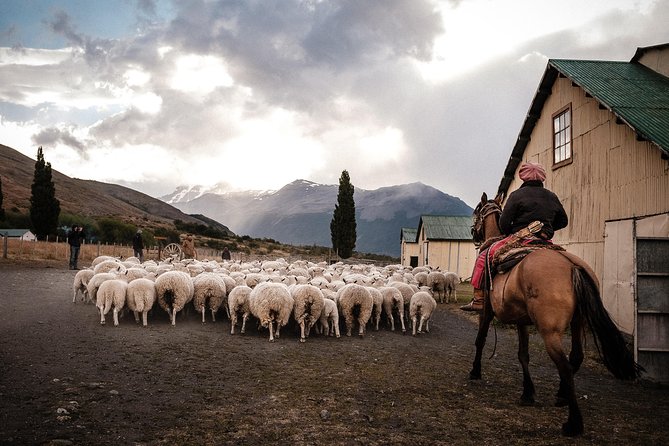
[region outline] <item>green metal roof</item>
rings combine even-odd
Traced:
[[[454,216],[432,215],[422,215],[419,224],[417,232],[420,233],[423,226],[425,227],[424,231],[427,240],[472,240],[471,232],[472,218],[467,216]]]
[[[0,229],[0,236],[6,236],[11,238],[20,237],[24,236],[27,233],[31,231],[28,229]]]
[[[534,127],[541,114],[545,102],[551,93],[553,84],[559,75],[566,77],[615,115],[620,122],[624,123],[637,133],[637,139],[650,141],[662,151],[664,156],[669,156],[669,78],[664,76],[637,62],[636,57],[629,62],[550,59],[515,145],[499,186],[498,193],[506,193],[524,153]]]
[[[416,228],[401,228],[401,231],[400,240],[405,242],[412,243],[416,243],[417,241],[417,234],[418,232]]]

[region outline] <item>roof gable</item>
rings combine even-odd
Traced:
[[[418,230],[415,228],[401,228],[400,240],[407,243],[415,243],[417,242],[417,238]]]
[[[422,228],[425,234],[425,238],[429,240],[472,240],[471,234],[472,218],[467,216],[421,215],[417,232],[420,234]]]
[[[498,193],[505,193],[513,179],[517,168],[522,159],[534,127],[540,116],[544,105],[551,92],[554,82],[560,75],[568,78],[612,113],[622,122],[635,131],[639,139],[650,141],[662,151],[664,156],[669,156],[669,112],[669,79],[641,64],[634,62],[621,62],[550,59],[520,132],[499,186]]]

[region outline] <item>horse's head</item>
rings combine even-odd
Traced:
[[[478,247],[488,238],[500,235],[498,223],[499,217],[502,211],[501,204],[503,200],[503,195],[498,195],[492,200],[488,200],[487,194],[483,192],[480,203],[476,207],[473,214],[473,223],[471,231],[474,244]]]

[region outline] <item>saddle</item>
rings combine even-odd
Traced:
[[[549,249],[561,251],[566,251],[562,246],[553,244],[552,242],[539,236],[543,225],[539,222],[534,222],[527,227],[513,234],[513,236],[506,239],[497,240],[493,243],[502,243],[502,240],[506,240],[503,245],[496,248],[492,256],[487,255],[485,265],[485,289],[489,290],[492,289],[492,280],[496,275],[508,272],[529,254],[537,250],[544,249]]]

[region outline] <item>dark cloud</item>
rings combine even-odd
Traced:
[[[86,148],[85,144],[80,141],[67,130],[62,130],[55,127],[43,128],[39,133],[32,136],[32,141],[39,146],[51,146],[60,143],[73,149],[79,153],[82,158],[87,159]]]

